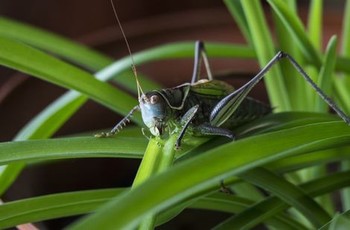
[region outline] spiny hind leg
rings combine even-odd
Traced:
[[[219,101],[213,109],[210,115],[210,124],[215,126],[219,126],[223,124],[237,109],[242,102],[253,88],[277,62],[284,58],[288,60],[304,79],[318,94],[346,123],[350,125],[350,118],[336,105],[334,101],[327,96],[308,75],[296,61],[293,57],[286,53],[280,51],[267,63],[265,67],[261,69],[259,73],[253,77],[250,81],[221,100]]]

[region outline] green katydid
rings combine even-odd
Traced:
[[[136,110],[141,111],[143,122],[149,129],[152,135],[162,137],[177,132],[178,136],[175,147],[179,148],[182,140],[186,132],[190,132],[192,135],[201,136],[209,135],[218,136],[224,136],[233,139],[235,136],[232,129],[239,125],[256,119],[264,116],[272,112],[271,107],[259,101],[247,96],[254,87],[277,62],[282,59],[287,59],[307,82],[318,94],[346,123],[350,125],[350,119],[313,81],[296,61],[293,57],[286,53],[281,51],[274,56],[264,68],[249,81],[241,87],[235,90],[232,86],[222,81],[213,79],[203,41],[197,41],[195,45],[194,66],[191,82],[187,83],[171,88],[156,90],[144,93],[139,83],[131,51],[114,6],[111,0],[112,6],[118,23],[124,38],[133,63],[132,67],[136,80],[139,105],[137,105],[109,132],[95,135],[99,137],[112,136],[118,132],[129,122],[131,117]],[[207,79],[199,79],[200,75],[200,66],[203,61],[208,77]]]
[[[203,41],[197,41],[195,48],[194,69],[191,82],[180,85],[176,87],[158,90],[154,90],[146,93],[143,92],[139,83],[137,83],[139,94],[139,105],[136,105],[110,132],[101,134],[98,136],[109,136],[113,135],[122,129],[136,110],[141,111],[143,121],[153,135],[163,137],[176,130],[179,134],[176,143],[176,148],[180,147],[182,138],[189,129],[192,135],[201,136],[208,135],[223,136],[233,139],[234,135],[231,130],[238,125],[251,121],[264,116],[272,112],[272,108],[265,104],[252,98],[247,96],[254,87],[264,76],[269,69],[280,60],[284,58],[288,60],[319,95],[347,124],[350,124],[350,118],[318,87],[295,60],[289,54],[279,51],[271,60],[258,74],[240,88],[236,90],[230,85],[222,81],[213,79]],[[199,79],[201,61],[205,63],[208,79]]]

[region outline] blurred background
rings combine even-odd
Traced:
[[[244,39],[222,1],[206,0],[199,1],[189,0],[167,1],[156,0],[146,1],[115,0],[115,6],[133,52],[170,42],[203,40],[208,41],[238,43],[245,43]],[[88,1],[78,0],[33,0],[29,1],[13,0],[0,0],[0,15],[47,30],[86,45],[116,59],[128,55],[127,49],[118,26],[109,0],[92,0]],[[35,164],[28,167],[6,194],[5,200],[11,200],[50,193],[86,189],[123,186],[129,186],[139,165],[139,160],[113,159],[85,159],[53,162],[48,165]],[[34,78],[0,66],[0,141],[10,141],[24,125],[44,108],[67,90],[61,88]],[[121,118],[116,114],[89,100],[55,136],[61,136],[111,127]],[[175,86],[190,80],[192,72],[193,63],[192,59],[155,62],[137,67],[139,71],[167,87]],[[234,71],[236,77],[233,83],[239,85],[248,80],[259,68],[255,61],[249,60],[228,60],[210,59],[214,74],[219,74],[228,70]],[[324,40],[326,43],[331,35],[339,33],[344,1],[326,1],[324,8],[326,12],[324,16],[325,34]],[[264,101],[267,101],[262,84],[258,89],[254,90],[253,95]],[[299,1],[299,12],[301,16],[307,15],[308,1]],[[52,221],[47,223],[50,229],[60,229],[64,224],[65,220],[58,222]],[[180,229],[194,229],[184,215],[184,224]],[[214,223],[216,218],[224,218],[225,216],[212,216]],[[266,7],[267,15],[270,10]]]
[[[171,2],[157,1],[138,1],[132,2],[123,0],[115,1],[118,13],[133,52],[169,42],[192,40],[239,42],[244,42],[234,23],[222,2],[218,1],[204,1],[199,4],[194,1]],[[36,0],[27,2],[8,0],[1,0],[0,5],[0,15],[44,29],[84,44],[115,58],[122,57],[129,54],[114,16],[110,1],[55,1],[51,0],[47,1]],[[1,111],[6,110],[6,114],[1,113],[1,140],[10,140],[24,124],[44,106],[53,100],[65,90],[33,78],[28,78],[11,70],[0,67],[2,77],[0,78],[1,90]],[[174,86],[189,80],[192,73],[192,60],[176,61],[175,63],[183,67],[173,72],[173,61],[138,66],[139,71],[147,75],[166,86]],[[92,116],[78,116],[77,122],[82,126],[80,130],[90,130],[87,124],[94,124],[99,127],[96,123],[101,123],[100,127],[108,127],[117,120],[107,122],[104,117],[100,117],[98,122],[90,120]],[[74,123],[64,128],[60,133],[73,132]],[[25,101],[36,102],[36,103],[25,103]]]

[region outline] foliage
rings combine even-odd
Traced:
[[[25,165],[33,161],[45,162],[66,158],[110,157],[117,158],[143,158],[132,187],[73,192],[35,197],[6,203],[0,206],[0,228],[6,228],[25,223],[94,212],[74,222],[69,229],[131,229],[138,226],[142,229],[151,229],[176,217],[183,209],[192,208],[226,212],[234,215],[214,228],[227,229],[251,228],[263,222],[268,228],[289,229],[306,229],[310,228],[335,229],[346,225],[349,221],[347,212],[350,208],[350,190],[345,188],[350,185],[349,157],[350,128],[336,117],[327,113],[328,109],[323,102],[302,79],[288,63],[283,61],[270,71],[265,81],[272,106],[276,107],[277,113],[246,125],[236,130],[239,140],[227,143],[220,139],[195,138],[178,151],[173,148],[177,136],[172,136],[167,140],[150,139],[148,143],[140,133],[138,127],[122,132],[113,138],[99,139],[87,136],[49,139],[89,98],[124,116],[138,101],[106,81],[111,80],[122,86],[135,90],[133,78],[119,78],[120,74],[130,69],[130,58],[126,57],[114,62],[109,58],[88,48],[53,34],[4,18],[0,18],[0,64],[63,87],[70,90],[36,116],[21,130],[13,141],[0,143],[0,161],[2,165],[0,177],[0,192],[4,193],[14,181]],[[262,68],[278,50],[284,50],[295,58],[327,94],[332,96],[345,111],[350,112],[350,68],[350,47],[348,42],[350,38],[350,1],[346,1],[342,38],[332,37],[329,41],[326,49],[322,51],[322,1],[311,1],[307,29],[296,13],[297,6],[293,1],[267,0],[272,12],[276,35],[273,39],[259,0],[247,1],[225,0],[226,5],[247,40],[247,44],[205,43],[210,57],[227,58],[257,58]],[[156,60],[193,57],[194,42],[180,42],[152,48],[133,55],[137,65]],[[336,207],[330,195],[341,190],[342,206]],[[219,193],[221,180],[234,194]],[[146,79],[141,79],[146,88],[151,89],[160,86]],[[326,167],[330,163],[339,163],[338,171],[329,172]],[[97,72],[93,76],[78,65]],[[135,116],[133,121],[141,126],[140,116]],[[340,55],[336,51],[336,46],[341,43]]]

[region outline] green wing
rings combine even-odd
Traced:
[[[216,80],[207,80],[203,79],[193,84],[191,84],[191,92],[196,94],[204,98],[222,98],[233,92],[234,90],[233,86],[230,85],[222,81]]]

